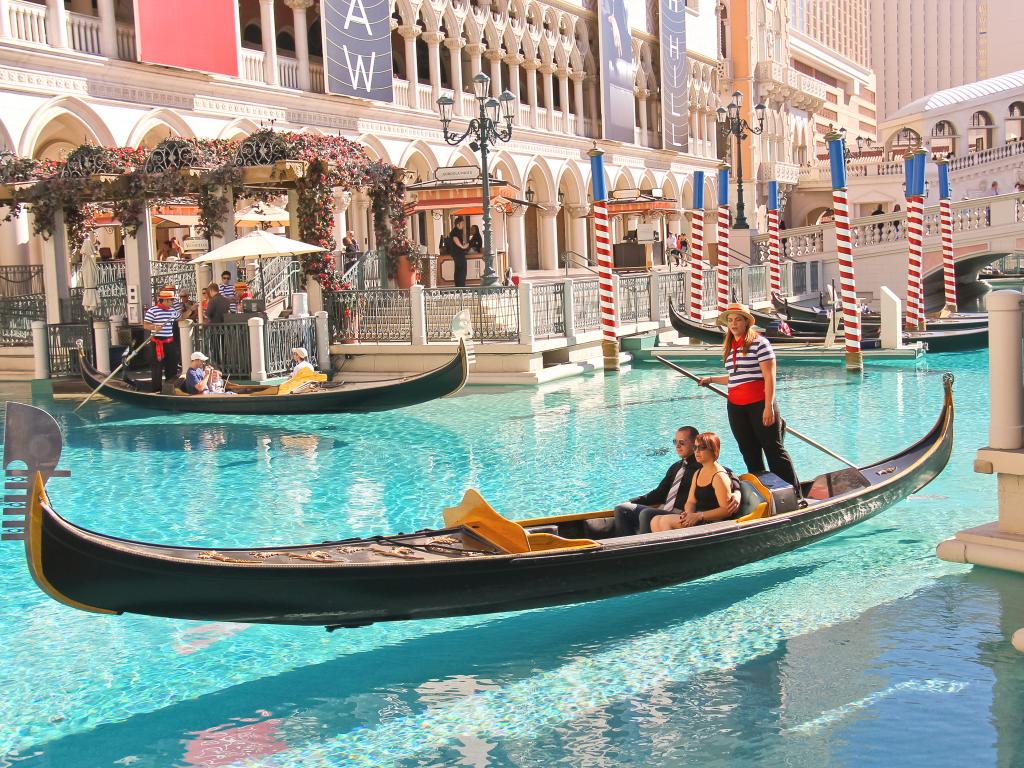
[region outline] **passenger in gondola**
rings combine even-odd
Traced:
[[[726,520],[735,514],[738,504],[733,505],[733,497],[739,495],[738,491],[734,492],[729,472],[717,461],[721,446],[719,437],[714,432],[705,432],[696,436],[693,443],[698,469],[693,475],[683,510],[677,514],[660,515],[652,520],[651,527],[654,532],[666,531]]]
[[[765,459],[770,471],[793,485],[799,497],[800,487],[792,460],[783,445],[784,423],[779,413],[775,396],[776,388],[776,357],[770,342],[754,330],[755,318],[743,304],[733,303],[718,317],[716,322],[727,327],[723,348],[723,362],[728,374],[701,378],[699,382],[701,386],[717,383],[728,385],[728,402],[727,409],[730,426],[744,460],[748,472],[756,475],[765,472]]]
[[[183,388],[188,395],[198,395],[205,394],[210,388],[212,375],[215,369],[208,364],[209,358],[199,350],[191,354],[190,365],[186,373]]]
[[[680,459],[670,467],[659,485],[653,490],[615,507],[614,536],[624,536],[652,532],[652,520],[660,516],[680,516],[689,494],[692,478],[701,466],[694,454],[694,443],[699,431],[693,426],[683,426],[676,431],[673,443],[676,452]],[[730,515],[739,509],[740,495],[737,490],[729,499]]]
[[[315,374],[316,370],[308,360],[308,351],[303,347],[297,347],[291,349],[291,354],[294,366],[290,378],[296,378],[303,371],[308,371]]]

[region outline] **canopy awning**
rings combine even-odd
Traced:
[[[477,181],[468,184],[464,183],[425,182],[407,187],[408,191],[415,194],[415,200],[407,204],[406,210],[409,214],[421,211],[444,210],[452,210],[458,215],[471,215],[482,212],[483,196],[481,183]],[[492,206],[507,206],[507,213],[513,203],[526,205],[525,201],[516,200],[519,190],[514,185],[495,179],[490,181],[489,189]]]
[[[197,226],[200,222],[200,217],[196,215],[168,214],[153,214],[153,223],[158,226],[179,227],[183,228]]]
[[[626,214],[674,213],[681,213],[681,208],[677,200],[665,198],[654,198],[643,196],[637,198],[617,199],[607,200],[609,216],[616,216]],[[593,205],[584,217],[589,218],[593,216]]]

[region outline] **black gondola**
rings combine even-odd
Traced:
[[[965,351],[983,348],[988,344],[988,327],[978,327],[947,330],[903,331],[903,343],[925,342],[930,352],[942,352]],[[705,343],[723,344],[726,330],[719,326],[695,322],[679,312],[670,304],[669,316],[672,325],[679,335],[697,339]],[[777,331],[767,332],[763,334],[775,347],[782,348],[823,344],[825,337],[798,333],[791,336],[781,334]],[[878,349],[881,341],[876,337],[862,337],[861,349]],[[835,335],[837,343],[842,343],[842,331]]]
[[[36,475],[25,530],[25,550],[31,572],[39,587],[56,600],[82,610],[113,614],[128,613],[204,621],[340,626],[528,609],[594,600],[681,583],[755,562],[817,541],[883,511],[929,483],[945,468],[953,445],[952,375],[945,375],[943,409],[931,431],[917,443],[885,460],[820,476],[803,488],[812,497],[805,507],[781,503],[793,494],[774,495],[747,474],[741,518],[675,531],[605,539],[596,533],[613,513],[607,511],[536,518],[515,522],[498,515],[473,491],[468,491],[460,505],[445,511],[442,529],[297,546],[229,549],[209,549],[155,545],[114,538],[80,528],[54,512],[43,488],[43,473]],[[11,403],[9,409],[32,408]]]
[[[465,342],[460,341],[458,350],[452,360],[433,370],[419,375],[375,381],[331,382],[310,381],[300,388],[251,385],[228,385],[233,394],[215,395],[188,395],[183,392],[172,395],[148,392],[129,382],[114,378],[103,384],[106,375],[98,371],[80,354],[81,375],[87,386],[112,399],[141,407],[180,412],[280,415],[382,411],[414,405],[454,394],[466,384],[469,364]]]
[[[771,300],[779,317],[786,319],[794,330],[823,332],[829,321],[830,313],[826,310],[789,303],[774,293]],[[988,313],[973,313],[961,312],[951,314],[945,317],[930,317],[925,320],[929,330],[957,330],[971,328],[988,328]],[[862,328],[866,331],[880,326],[881,319],[880,315],[870,314],[861,316]],[[760,315],[771,317],[766,313],[753,312],[757,318]],[[840,329],[842,326],[842,318],[840,317]]]

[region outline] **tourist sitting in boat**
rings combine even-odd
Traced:
[[[208,386],[206,390],[203,394],[210,395],[234,395],[237,393],[226,390],[226,383],[220,370],[215,369],[211,369],[210,373]]]
[[[738,491],[734,492],[728,470],[717,462],[721,446],[719,437],[714,432],[705,432],[696,436],[693,449],[700,467],[693,476],[685,506],[680,514],[660,515],[652,520],[651,527],[654,532],[666,531],[726,520],[736,513],[738,506],[738,499],[734,507],[734,497],[739,495]]]
[[[309,371],[311,374],[316,372],[312,364],[308,362],[308,351],[303,347],[291,348],[291,354],[294,365],[290,378],[294,379],[304,371]]]
[[[694,444],[699,432],[694,426],[683,426],[676,431],[673,443],[676,452],[680,459],[670,467],[658,487],[646,494],[636,497],[625,503],[616,506],[614,517],[614,536],[624,536],[652,532],[652,520],[660,516],[681,517],[689,493],[693,477],[700,468],[700,464],[694,453]],[[730,516],[739,510],[740,494],[737,490],[729,495],[728,506]]]
[[[210,388],[211,377],[215,370],[212,366],[207,365],[209,358],[200,351],[192,352],[190,365],[186,373],[183,388],[188,395],[206,394]]]

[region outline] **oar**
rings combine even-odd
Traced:
[[[860,469],[857,465],[797,431],[785,424],[784,426],[785,431],[789,433],[854,469]],[[701,377],[695,375],[663,357],[659,356],[654,356],[657,360],[676,371],[699,383]],[[708,388],[720,395],[727,398],[728,396],[726,392],[712,384],[708,384]]]
[[[153,338],[149,337],[129,354],[123,358],[121,364],[104,379],[72,412],[76,412],[82,407],[105,385],[126,365],[130,362],[132,358],[146,346]],[[79,342],[79,347],[80,353],[82,348]]]

